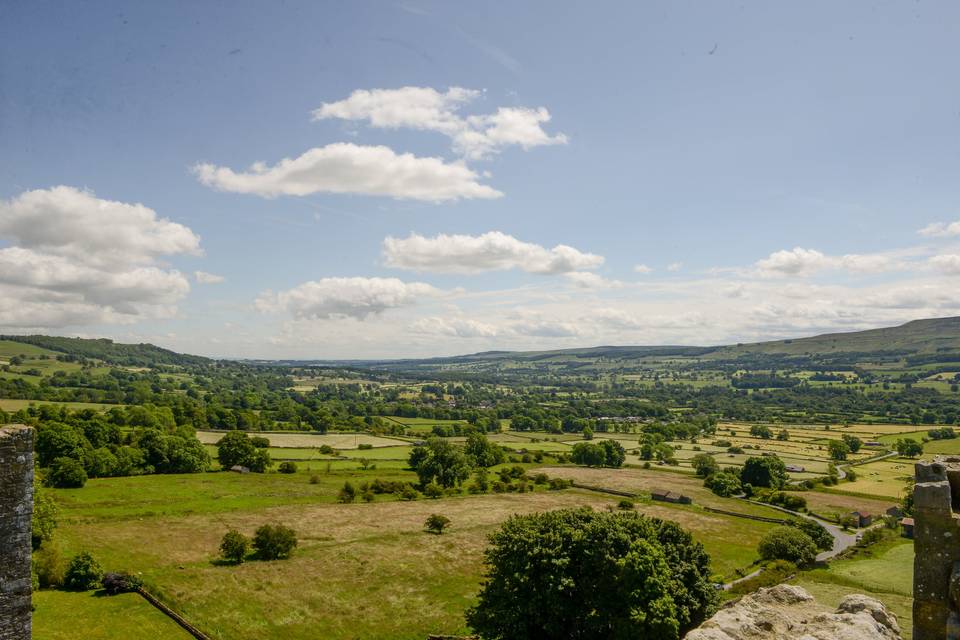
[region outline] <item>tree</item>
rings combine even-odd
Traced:
[[[804,519],[794,520],[788,524],[797,528],[807,534],[813,541],[818,550],[823,551],[830,551],[833,547],[834,539],[827,529],[814,520],[803,518]]]
[[[47,490],[35,489],[31,531],[33,551],[39,549],[43,543],[52,539],[54,530],[57,526],[58,506]]]
[[[677,639],[708,617],[715,608],[717,592],[709,582],[709,558],[688,533],[675,524],[629,512],[601,513],[584,508],[510,517],[490,539],[491,545],[485,552],[487,572],[476,606],[466,613],[467,622],[482,638],[519,640],[553,638],[577,638],[581,640],[642,638]]]
[[[817,553],[817,546],[808,534],[796,527],[783,525],[774,528],[762,537],[758,545],[758,553],[763,560],[784,560],[792,562],[798,566],[806,566],[811,564],[815,561]]]
[[[86,591],[97,587],[99,584],[103,575],[103,570],[97,561],[87,552],[82,552],[73,558],[68,565],[64,578],[64,587],[69,590],[82,591]]]
[[[692,461],[692,465],[697,475],[705,478],[716,472],[720,469],[719,465],[714,457],[708,454],[702,453],[693,457]]]
[[[593,429],[588,426],[583,428],[582,435],[584,440],[592,440],[594,437],[594,433]]]
[[[426,530],[437,535],[441,535],[446,528],[450,526],[451,522],[450,519],[445,516],[438,514],[431,514],[426,520],[424,525]]]
[[[910,438],[900,439],[896,440],[895,448],[899,455],[905,457],[915,457],[921,455],[923,451],[923,447],[922,444]]]
[[[752,436],[757,437],[764,439],[771,439],[773,436],[772,432],[768,426],[764,425],[755,425],[751,427],[750,432]]]
[[[506,458],[505,454],[502,448],[489,440],[486,436],[478,432],[469,433],[463,450],[474,467],[491,467],[504,462]]]
[[[743,490],[739,476],[734,471],[721,471],[709,475],[704,482],[704,486],[709,489],[715,494],[722,497],[728,497],[740,494]]]
[[[35,448],[38,464],[43,467],[50,466],[55,459],[64,457],[78,460],[82,458],[83,454],[84,438],[80,432],[72,426],[58,422],[48,422],[44,421],[37,430]]]
[[[598,444],[587,442],[573,444],[571,455],[571,460],[576,464],[594,467],[601,467],[605,465],[606,461],[606,451]]]
[[[278,470],[280,473],[287,474],[293,474],[297,472],[297,466],[295,462],[291,461],[284,461],[279,464]]]
[[[445,488],[457,486],[469,477],[471,469],[470,462],[462,449],[446,440],[438,437],[431,437],[424,446],[415,447],[410,456],[411,465],[419,477],[421,486],[425,486],[433,481]]]
[[[260,527],[256,530],[253,540],[253,547],[261,559],[268,560],[274,560],[288,557],[297,544],[296,533],[290,528],[280,524],[273,525],[267,524]]]
[[[604,452],[604,463],[606,467],[618,468],[622,466],[625,460],[626,453],[623,447],[618,441],[610,439],[604,439],[600,444]]]
[[[740,474],[741,484],[749,484],[755,487],[767,487],[779,489],[787,482],[787,476],[785,466],[782,460],[778,456],[773,455],[769,456],[757,456],[748,458],[745,462]]]
[[[357,495],[357,491],[354,485],[349,480],[344,483],[338,494],[338,502],[346,504],[353,503],[355,500]]]
[[[842,439],[849,449],[849,453],[857,453],[860,449],[863,443],[859,437],[848,434],[843,434]]]
[[[828,449],[830,456],[833,460],[840,461],[846,460],[850,450],[846,442],[839,440],[830,440],[828,444]]]
[[[783,429],[777,433],[777,440],[782,441],[790,441],[790,435],[788,429]]]
[[[217,444],[217,455],[220,466],[224,469],[229,469],[236,465],[246,467],[255,472],[262,473],[272,464],[268,450],[256,447],[246,433],[239,431],[231,431],[223,436]]]
[[[80,488],[84,486],[87,480],[87,475],[82,464],[75,459],[67,457],[61,457],[53,460],[45,479],[48,485],[58,488]]]
[[[219,548],[221,556],[224,560],[235,564],[239,564],[243,562],[249,550],[250,542],[246,536],[235,530],[230,530],[224,535]]]

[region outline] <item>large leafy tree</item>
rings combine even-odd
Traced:
[[[232,431],[224,435],[217,444],[218,452],[218,461],[225,470],[237,465],[244,466],[255,472],[264,472],[271,463],[269,452],[265,449],[256,447],[245,432],[238,431]],[[178,454],[189,457],[191,452],[181,449]]]
[[[435,482],[441,486],[447,488],[458,485],[469,477],[471,469],[470,461],[462,448],[457,446],[442,438],[432,437],[423,445],[415,447],[411,452],[409,460],[411,466],[417,474],[422,486]]]
[[[709,580],[709,558],[689,534],[675,524],[630,513],[598,513],[586,508],[511,517],[491,538],[491,545],[486,552],[487,575],[476,606],[467,612],[467,621],[484,639],[543,640],[558,638],[598,639],[679,638],[713,612],[717,596]]]
[[[767,487],[779,489],[787,482],[787,475],[785,465],[778,456],[772,455],[768,456],[758,456],[747,458],[741,471],[741,482],[756,487]]]
[[[478,432],[473,432],[468,435],[464,449],[466,454],[474,466],[483,467],[491,467],[505,462],[505,454],[502,448],[489,440],[486,436]]]

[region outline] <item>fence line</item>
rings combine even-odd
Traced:
[[[758,521],[779,524],[788,524],[787,520],[754,515],[738,512],[724,510],[707,506],[702,506],[705,511],[716,513]]]

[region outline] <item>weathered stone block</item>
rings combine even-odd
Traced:
[[[31,524],[33,501],[33,444],[34,430],[28,427],[13,425],[0,428],[0,640],[31,640]]]

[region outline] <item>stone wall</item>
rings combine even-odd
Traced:
[[[33,503],[33,443],[34,431],[28,427],[15,425],[0,427],[0,640],[31,640],[31,522]]]
[[[914,538],[915,552],[914,575],[913,640],[960,640],[960,457],[938,457],[932,462],[923,461],[915,464],[914,509]]]

